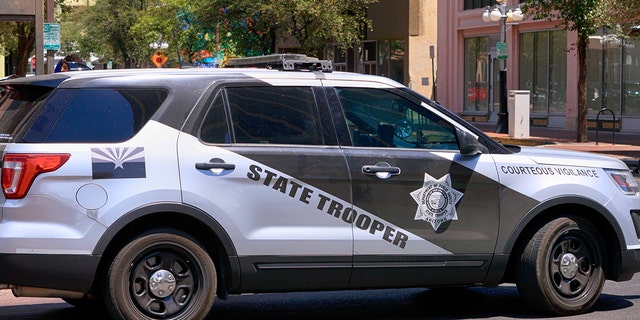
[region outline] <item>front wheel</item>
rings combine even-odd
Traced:
[[[583,313],[593,306],[602,291],[605,278],[604,273],[605,253],[602,239],[594,225],[587,220],[574,216],[567,216],[550,221],[540,228],[530,239],[526,245],[521,256],[516,274],[516,281],[518,290],[523,298],[532,305],[541,309],[557,315],[570,315]]]
[[[207,251],[192,238],[177,232],[158,231],[144,234],[139,236],[125,246],[119,251],[108,269],[106,283],[103,287],[103,297],[107,308],[114,319],[133,320],[169,319],[174,320],[183,319],[196,320],[206,318],[214,302],[217,284],[217,279],[215,266]]]

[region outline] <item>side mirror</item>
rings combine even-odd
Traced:
[[[473,156],[484,153],[488,153],[488,149],[483,145],[479,143],[477,137],[468,132],[464,131],[459,128],[456,128],[456,133],[458,140],[459,145],[460,153],[465,156]]]

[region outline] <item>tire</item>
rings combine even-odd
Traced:
[[[107,309],[114,319],[133,320],[169,319],[174,320],[184,319],[193,320],[204,319],[210,311],[214,302],[217,285],[217,278],[215,265],[206,250],[190,237],[177,232],[167,232],[166,230],[147,233],[139,236],[122,248],[116,255],[107,272],[106,282],[103,288],[103,298]]]
[[[560,315],[571,315],[583,313],[592,307],[602,292],[605,279],[605,253],[602,239],[593,224],[586,220],[575,216],[567,216],[550,221],[536,231],[524,248],[516,272],[516,282],[519,293],[529,304],[551,314]]]

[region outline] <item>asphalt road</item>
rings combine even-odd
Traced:
[[[218,300],[214,307],[211,319],[222,320],[258,319],[263,320],[291,320],[329,319],[333,320],[362,319],[372,320],[461,319],[545,319],[546,317],[530,309],[525,301],[521,300],[514,286],[506,285],[495,288],[474,288],[451,292],[435,291],[424,289],[402,289],[337,292],[267,294],[234,296],[227,300]],[[3,289],[0,293],[0,320],[7,320],[107,320],[101,309],[88,311],[73,307],[58,299],[14,298],[9,291]],[[603,294],[589,313],[578,316],[553,318],[559,320],[636,320],[640,318],[640,274],[631,281],[621,283],[607,282]]]

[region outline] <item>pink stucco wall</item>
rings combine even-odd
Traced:
[[[500,33],[499,22],[484,23],[481,17],[485,9],[464,10],[464,1],[438,0],[438,45],[437,49],[438,61],[437,75],[438,87],[438,101],[455,112],[461,113],[463,109],[464,89],[464,38],[482,36]],[[519,34],[523,32],[543,31],[560,28],[557,22],[543,21],[535,21],[528,16],[523,21],[516,23],[508,23],[506,32],[508,47],[507,72],[507,90],[518,90],[518,62]],[[563,128],[570,129],[575,128],[575,119],[577,115],[577,85],[578,67],[576,50],[571,50],[573,45],[576,41],[576,35],[571,31],[568,35],[567,74],[567,110]],[[512,7],[516,0],[510,0],[508,6]]]

